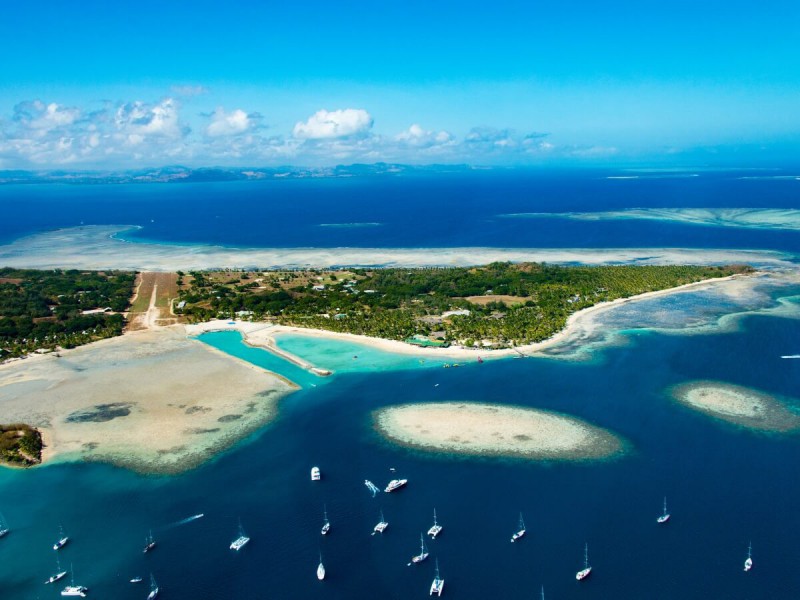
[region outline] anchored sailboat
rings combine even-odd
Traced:
[[[380,512],[380,519],[379,523],[375,525],[372,536],[376,533],[383,533],[388,526],[388,522],[385,519],[382,510]]]
[[[525,535],[526,531],[522,513],[520,513],[519,523],[518,525],[518,529],[512,536],[510,541],[513,543],[518,540]]]
[[[50,584],[60,580],[67,574],[67,571],[62,571],[60,566],[60,562],[56,554],[57,564],[57,568],[55,573],[48,578],[44,583],[46,584]]]
[[[233,550],[238,551],[247,544],[251,539],[245,535],[242,525],[240,520],[238,532],[239,536],[230,544],[230,549]]]
[[[586,578],[591,574],[592,568],[588,562],[588,543],[585,544],[584,561],[584,568],[576,573],[576,580],[580,581]]]
[[[751,556],[752,545],[750,542],[748,545],[748,553],[747,558],[744,563],[744,569],[742,569],[746,572],[750,571],[752,569],[753,563]]]
[[[666,523],[670,518],[671,515],[667,512],[667,508],[666,497],[664,497],[663,512],[657,519],[657,523],[660,524]]]
[[[146,542],[143,551],[143,553],[147,553],[153,549],[155,548],[156,544],[152,535],[152,530],[150,530],[149,535],[146,539]]]
[[[159,588],[151,572],[150,577],[150,592],[146,600],[155,600],[158,596],[160,592]]]
[[[409,566],[413,563],[420,563],[428,558],[429,554],[425,546],[424,541],[423,535],[421,532],[420,537],[421,546],[419,554],[412,557],[411,562],[407,564]]]
[[[433,526],[428,530],[427,534],[431,536],[434,540],[438,534],[442,531],[443,527],[437,523],[436,509],[434,508]]]
[[[319,560],[320,558],[319,564],[317,568],[317,577],[320,581],[324,580],[326,572],[323,563],[321,553],[320,551]]]
[[[0,538],[3,537],[9,533],[10,529],[7,524],[4,517],[3,516],[1,512],[0,515]]]
[[[63,526],[59,526],[59,537],[57,542],[53,546],[53,550],[58,550],[62,548],[66,545],[69,540],[69,537],[65,535],[63,530]]]
[[[440,576],[438,561],[438,557],[436,560],[435,577],[431,585],[429,595],[434,595],[441,596],[442,590],[443,592],[444,580]]]
[[[70,572],[71,574],[71,585],[67,586],[61,591],[60,595],[70,597],[85,597],[88,591],[87,587],[74,584],[74,571],[71,564]]]
[[[324,508],[324,523],[321,529],[321,534],[326,536],[330,529],[330,523],[327,514],[327,510],[325,505]]]

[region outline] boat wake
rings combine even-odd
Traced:
[[[800,359],[800,354],[797,354],[793,355],[782,355],[781,358],[784,359]]]
[[[176,522],[167,527],[174,527],[184,525],[201,518],[204,516],[204,513],[200,513],[186,518]]]
[[[371,493],[373,498],[380,492],[380,489],[376,486],[370,481],[369,480],[365,480],[364,482],[366,487],[368,488]]]

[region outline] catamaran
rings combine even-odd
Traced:
[[[526,531],[525,525],[523,519],[522,513],[520,513],[519,523],[518,525],[518,529],[512,536],[510,540],[512,543],[518,540],[525,535]]]
[[[0,538],[5,536],[6,535],[10,532],[10,529],[7,524],[1,512],[0,515]]]
[[[321,529],[321,534],[323,535],[327,535],[327,534],[330,530],[330,523],[327,514],[326,505],[324,508],[324,523]]]
[[[592,568],[588,562],[588,543],[585,544],[584,563],[584,568],[576,573],[576,580],[580,581],[586,578],[591,574]]]
[[[59,528],[59,538],[57,542],[53,546],[53,550],[58,550],[62,548],[67,544],[69,540],[68,536],[64,535],[63,527],[61,525]]]
[[[434,507],[434,512],[433,525],[429,529],[427,533],[429,535],[434,539],[436,538],[438,534],[442,531],[443,527],[437,523],[436,509]]]
[[[436,560],[435,577],[431,585],[429,595],[435,595],[440,596],[443,590],[444,584],[444,580],[440,576],[439,568],[438,563],[438,557]]]
[[[150,576],[150,592],[146,600],[155,600],[158,596],[160,591],[158,586],[152,574]]]
[[[319,558],[321,559],[317,568],[317,577],[320,581],[324,580],[326,571],[325,572],[325,568],[323,564],[321,552]]]
[[[80,585],[76,586],[74,583],[74,573],[71,565],[70,574],[71,572],[71,585],[67,586],[62,590],[60,594],[61,596],[82,597],[86,597],[86,593],[88,592],[88,588]]]
[[[150,536],[146,538],[146,543],[143,550],[143,553],[147,553],[153,549],[155,548],[156,544],[152,535],[152,530],[150,530],[149,535]]]
[[[317,466],[313,466],[311,470],[311,480],[314,481],[319,481],[321,478],[321,474],[320,470]]]
[[[747,558],[744,563],[744,571],[747,572],[751,570],[753,566],[753,562],[751,556],[752,545],[749,542],[748,549],[748,554]]]
[[[429,555],[429,553],[426,548],[424,542],[423,534],[421,532],[420,537],[421,546],[419,554],[412,557],[411,561],[408,565],[420,563],[427,559]]]
[[[57,561],[57,568],[55,573],[48,578],[44,583],[49,584],[56,582],[63,578],[67,573],[67,571],[61,571],[60,563],[57,555],[56,557]]]
[[[372,536],[376,533],[383,533],[388,526],[388,522],[385,519],[382,510],[380,512],[380,521],[375,525]]]
[[[251,540],[245,534],[240,520],[238,531],[239,535],[230,545],[231,550],[239,551],[243,547]]]
[[[384,490],[387,493],[392,492],[406,485],[408,481],[407,479],[394,479],[389,482]]]
[[[663,513],[657,519],[657,523],[660,524],[666,523],[670,518],[671,515],[667,512],[666,496],[665,498],[664,496]]]

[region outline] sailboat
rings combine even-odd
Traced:
[[[148,595],[147,600],[155,600],[158,596],[160,591],[158,586],[151,572],[150,577],[150,592]]]
[[[657,523],[660,524],[666,523],[670,518],[671,515],[667,512],[666,496],[665,498],[664,496],[663,512],[664,513],[657,518]]]
[[[74,582],[74,571],[71,564],[70,572],[71,574],[71,585],[67,586],[62,590],[60,594],[61,596],[76,597],[85,597],[88,590],[85,586],[75,585]]]
[[[510,541],[513,543],[525,535],[526,531],[525,526],[523,519],[522,512],[520,515],[518,527],[519,527],[518,531],[513,534]]]
[[[53,550],[58,550],[62,548],[66,545],[69,540],[69,537],[65,535],[63,530],[63,526],[59,526],[59,537],[57,542],[53,546]]]
[[[251,540],[245,534],[240,520],[238,531],[239,535],[230,545],[231,550],[239,551],[243,547]]]
[[[55,573],[48,578],[44,583],[46,584],[50,584],[60,580],[68,573],[61,570],[60,563],[57,555],[56,557],[57,561],[57,568]]]
[[[7,524],[1,512],[0,514],[0,538],[3,537],[9,533],[10,529]]]
[[[382,510],[380,512],[380,521],[375,525],[372,536],[376,533],[383,533],[388,526],[388,522],[385,519]]]
[[[150,530],[149,535],[150,536],[146,538],[146,543],[143,550],[143,553],[147,553],[153,549],[155,548],[156,544],[152,535],[152,530]]]
[[[750,571],[752,569],[753,563],[751,556],[752,545],[749,542],[748,549],[748,554],[747,558],[744,563],[744,569],[742,569],[746,572]]]
[[[584,568],[576,573],[576,580],[580,581],[586,578],[591,574],[592,568],[588,562],[588,543],[585,544],[584,563]]]
[[[425,546],[424,541],[423,535],[421,532],[420,537],[421,546],[419,554],[412,557],[410,563],[408,563],[409,567],[412,563],[420,563],[428,558],[429,554]]]
[[[438,534],[442,531],[443,527],[437,523],[436,509],[434,508],[433,526],[428,530],[427,534],[431,536],[434,540]]]
[[[324,523],[321,529],[321,534],[326,536],[330,529],[330,523],[327,514],[326,505],[324,508]]]
[[[135,576],[128,581],[131,583],[141,583],[143,580],[144,579],[140,576]]]
[[[323,563],[321,554],[321,552],[319,556],[320,560],[319,565],[318,564],[317,571],[317,577],[320,581],[324,580],[326,572]]]
[[[429,595],[434,595],[441,596],[442,590],[443,592],[444,580],[440,576],[438,561],[438,557],[436,560],[435,577],[431,585]]]

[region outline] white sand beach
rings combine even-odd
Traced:
[[[414,448],[449,453],[519,457],[544,460],[567,459],[573,460],[606,458],[620,452],[623,447],[622,441],[611,433],[573,417],[541,410],[500,405],[466,402],[443,402],[412,404],[386,407],[373,413],[374,423],[377,430],[390,441]]]

